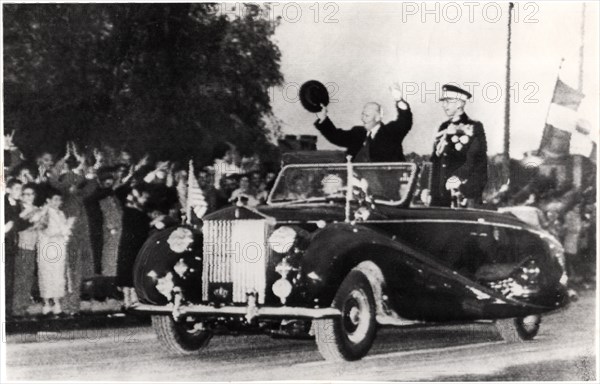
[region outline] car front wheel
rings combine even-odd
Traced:
[[[539,330],[541,321],[541,315],[531,315],[521,318],[501,319],[496,321],[496,327],[505,341],[510,342],[521,342],[533,339],[537,334]]]
[[[212,332],[202,329],[202,324],[200,323],[182,321],[178,322],[174,321],[172,317],[168,315],[152,315],[152,326],[160,342],[170,353],[178,355],[192,355],[207,345],[212,336]]]
[[[357,360],[365,356],[371,347],[376,335],[375,304],[371,286],[365,275],[359,271],[351,271],[340,285],[333,302],[333,306],[339,309],[342,313],[341,317],[330,319],[316,320],[314,326],[315,337],[319,352],[326,360],[335,361],[348,361]]]

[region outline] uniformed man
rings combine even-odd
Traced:
[[[476,207],[482,203],[482,193],[487,181],[487,147],[485,134],[483,126],[480,122],[470,119],[464,111],[466,101],[472,97],[470,93],[458,87],[451,85],[443,85],[442,90],[442,106],[449,119],[441,125],[436,136],[431,160],[433,164],[432,175],[431,206],[451,206],[454,198],[457,205],[465,207]]]
[[[378,103],[370,102],[364,106],[361,117],[364,126],[356,126],[348,130],[343,130],[336,127],[327,115],[327,107],[321,104],[322,110],[316,113],[318,119],[315,123],[315,127],[332,143],[347,148],[347,154],[352,156],[354,162],[400,162],[405,161],[402,146],[402,141],[412,127],[412,113],[407,102],[403,100],[400,86],[396,84],[391,88],[397,111],[397,119],[386,124],[382,124],[382,108]]]

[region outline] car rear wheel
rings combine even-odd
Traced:
[[[531,315],[521,318],[501,319],[496,321],[496,327],[505,341],[513,343],[516,342],[521,342],[533,339],[537,334],[539,330],[541,321],[541,315]]]
[[[330,319],[316,320],[314,327],[315,337],[319,352],[326,360],[335,361],[348,361],[357,360],[365,356],[371,347],[376,335],[375,305],[372,288],[366,276],[361,271],[351,271],[340,285],[333,302],[333,306],[339,309],[342,313],[341,317]]]
[[[159,340],[169,353],[179,355],[190,355],[194,354],[207,345],[212,336],[212,332],[205,330],[201,328],[202,324],[200,323],[181,321],[175,322],[172,317],[168,315],[152,315],[152,326],[157,335]]]

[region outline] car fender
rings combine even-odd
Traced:
[[[361,270],[369,280],[376,296],[378,303],[378,312],[384,312],[384,306],[383,299],[386,287],[384,270],[398,267],[399,260],[404,260],[405,263],[410,264],[409,258],[392,258],[384,256],[391,254],[401,256],[405,255],[401,250],[402,245],[394,240],[389,236],[365,226],[340,223],[331,225],[314,234],[312,241],[304,253],[302,268],[306,275],[308,282],[309,296],[320,306],[329,306],[339,286],[347,274],[354,269]]]
[[[388,291],[391,296],[395,292],[402,291],[419,301],[428,297],[446,297],[441,301],[437,299],[440,306],[448,305],[446,300],[454,300],[457,307],[456,314],[479,318],[496,317],[506,313],[516,313],[548,310],[548,308],[509,298],[464,276],[441,264],[430,256],[399,241],[392,235],[377,230],[365,224],[335,223],[314,234],[311,244],[305,251],[302,268],[306,277],[307,300],[317,307],[330,307],[339,286],[348,273],[363,262],[370,261],[381,271],[385,284],[381,285],[381,311],[386,312],[386,300],[382,300]],[[412,319],[416,316],[404,312],[404,309],[394,307],[400,316]],[[365,267],[365,271],[372,273],[372,281],[377,282],[377,276],[373,270]]]

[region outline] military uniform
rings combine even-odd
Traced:
[[[458,177],[461,183],[458,189],[471,207],[481,204],[483,191],[487,182],[487,146],[485,134],[482,123],[471,119],[464,111],[457,121],[447,121],[441,124],[435,141],[431,160],[433,164],[432,170],[431,205],[438,206],[450,206],[452,201],[451,192],[446,187],[446,182],[453,176]],[[456,87],[446,86],[452,92],[457,92],[459,97],[462,91],[468,99],[471,95]]]

